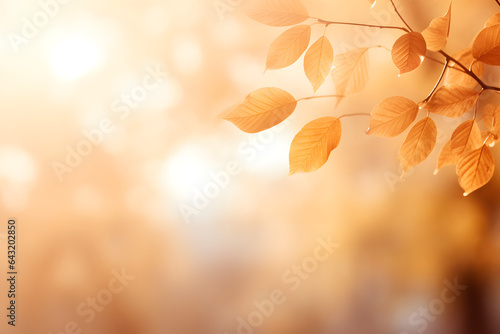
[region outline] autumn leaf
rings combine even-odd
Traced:
[[[313,87],[315,93],[322,84],[323,84],[331,70],[334,59],[334,52],[331,44],[327,37],[322,36],[312,45],[306,53],[304,59],[304,67],[305,73],[311,84]]]
[[[459,177],[459,185],[463,188],[465,196],[480,188],[490,181],[494,173],[495,165],[494,159],[490,149],[487,145],[482,145],[479,149],[468,152],[461,157],[457,166],[457,173]]]
[[[394,44],[391,52],[393,61],[396,67],[399,69],[400,75],[413,71],[421,65],[426,53],[426,42],[422,34],[415,32],[409,32],[398,38]]]
[[[339,119],[335,117],[324,117],[313,121],[304,126],[294,138],[291,145],[289,157],[290,175],[301,172],[311,172],[316,170],[325,164],[329,157],[331,151],[337,147],[341,138],[341,124]]]
[[[255,5],[247,8],[246,12],[249,17],[254,20],[267,25],[279,27],[285,26],[289,26],[301,23],[310,17],[307,10],[300,0],[259,0]]]
[[[456,128],[452,135],[451,140],[451,144],[450,148],[453,153],[460,155],[469,151],[477,149],[481,147],[482,143],[481,132],[475,120],[473,119],[464,122]]]
[[[306,25],[300,25],[289,29],[280,35],[271,45],[267,56],[266,69],[280,69],[291,65],[297,61],[307,48],[309,44],[311,32],[310,26]]]
[[[495,14],[485,23],[484,27],[488,27],[500,24],[500,12],[499,12]]]
[[[448,84],[456,84],[465,87],[470,88],[474,88],[479,84],[476,80],[468,74],[462,71],[462,69],[452,61],[450,61],[448,70],[447,70],[444,82]],[[471,68],[472,64],[472,72],[480,78],[484,75],[484,64],[480,62],[475,61],[474,57],[473,57],[471,48],[467,48],[456,53],[451,56],[467,68]]]
[[[424,161],[428,157],[435,147],[437,136],[437,129],[435,123],[430,117],[426,117],[415,124],[410,131],[400,149],[398,159],[404,173],[409,169],[418,165]]]
[[[435,172],[434,170],[434,175],[436,175],[439,171],[441,169],[446,166],[451,165],[455,165],[457,164],[460,156],[452,152],[451,147],[451,140],[449,140],[443,147],[440,154],[438,159],[438,163]]]
[[[443,49],[446,45],[449,34],[450,29],[451,13],[451,3],[448,10],[444,16],[433,19],[430,24],[422,33],[427,45],[427,49],[433,51],[439,51]]]
[[[244,132],[251,133],[259,132],[270,128],[280,123],[292,114],[296,107],[297,102],[295,98],[287,92],[279,88],[270,87],[272,88],[261,88],[249,94],[246,98],[244,102],[235,109],[223,117],[225,119],[231,122]]]
[[[362,90],[365,86],[368,79],[368,71],[369,65],[368,48],[358,48],[346,52],[335,57],[334,63],[334,67],[332,71],[332,75],[337,95],[346,96],[354,94]]]
[[[494,147],[498,138],[497,136],[492,133],[488,131],[483,131],[481,132],[482,140],[483,144],[488,146],[490,147]]]
[[[457,84],[451,84],[440,87],[434,94],[430,101],[424,106],[431,112],[452,118],[456,118],[461,116],[471,108],[476,102],[480,94],[480,93],[472,89],[456,85]]]
[[[391,97],[384,100],[377,105],[371,112],[370,125],[367,134],[383,137],[393,137],[398,135],[405,131],[411,124],[415,120],[419,110],[419,108],[417,104],[411,100],[404,97],[398,97]]]
[[[496,106],[496,107],[491,104],[489,104],[484,107],[483,111],[483,115],[482,119],[488,130],[492,132],[495,136],[499,136],[497,135],[500,134],[500,105]]]
[[[472,50],[474,58],[486,64],[491,65],[500,65],[500,25],[495,25],[484,28],[479,33],[473,41]]]

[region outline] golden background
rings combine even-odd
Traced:
[[[288,176],[288,151],[291,140],[304,124],[320,116],[369,111],[383,98],[400,94],[417,101],[426,97],[440,74],[440,65],[427,61],[419,70],[399,78],[387,50],[371,49],[370,81],[364,91],[343,101],[336,110],[334,98],[300,102],[292,118],[278,131],[269,130],[266,137],[245,134],[219,117],[257,87],[278,86],[299,98],[313,95],[300,60],[288,69],[264,72],[267,47],[284,29],[265,26],[244,16],[243,2],[233,1],[230,9],[219,15],[211,0],[74,0],[60,6],[58,13],[16,53],[7,35],[20,32],[24,17],[30,19],[41,9],[38,1],[4,0],[0,1],[0,133],[0,210],[3,222],[1,245],[5,245],[6,219],[14,216],[18,222],[18,310],[16,327],[6,326],[6,280],[0,279],[1,333],[61,333],[68,321],[76,321],[84,334],[236,333],[237,319],[254,311],[253,301],[267,298],[274,288],[286,291],[287,300],[254,333],[292,334],[417,332],[408,322],[409,315],[438,298],[446,280],[463,283],[469,288],[430,323],[425,333],[500,333],[500,179],[498,172],[486,187],[464,198],[452,166],[433,176],[439,149],[458,124],[437,116],[440,142],[429,159],[401,180],[396,154],[405,136],[389,139],[365,136],[369,118],[344,118],[343,138],[325,166],[315,173]],[[454,0],[450,40],[446,49],[450,54],[468,46],[485,21],[499,9],[494,0]],[[392,25],[402,25],[385,0],[379,0],[372,10],[367,0],[344,1],[303,0],[310,13],[324,19],[374,23],[387,12]],[[294,292],[290,292],[280,278],[284,272],[310,255],[320,238],[329,236],[341,246]],[[136,278],[88,325],[75,312],[77,305],[107,286],[114,270],[124,269]],[[115,127],[60,183],[53,169],[53,161],[64,163],[67,146],[74,148],[84,139],[83,131],[97,128],[104,117],[112,120]],[[328,33],[338,54],[343,46],[358,47],[381,44],[389,47],[399,35],[398,31],[332,26]],[[112,111],[112,103],[141,83],[149,68],[159,65],[170,74],[124,120]],[[211,173],[222,173],[235,160],[241,169],[198,214],[192,215],[187,223],[180,210],[181,205],[191,205],[196,192],[212,182]],[[448,1],[401,0],[401,12],[414,28],[422,31],[433,18],[444,14]],[[335,93],[330,77],[317,95]],[[488,83],[500,83],[500,73],[491,68]],[[313,40],[322,34],[321,26],[313,26]],[[2,251],[2,273],[6,271],[7,255]]]

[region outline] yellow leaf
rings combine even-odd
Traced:
[[[426,117],[415,124],[410,131],[400,149],[398,159],[404,173],[409,169],[418,165],[424,161],[428,157],[435,147],[437,136],[437,129],[435,123],[430,117]]]
[[[405,34],[396,40],[391,51],[393,61],[396,67],[399,69],[400,75],[414,70],[419,67],[425,57],[426,51],[426,42],[422,34],[415,32],[411,32]]]
[[[295,109],[297,102],[295,98],[287,92],[279,88],[270,87],[272,88],[261,88],[249,94],[246,98],[244,102],[235,109],[223,117],[234,124],[243,131],[249,133],[256,133],[270,128],[280,123],[292,114]]]
[[[484,28],[479,33],[473,41],[472,50],[474,58],[486,64],[491,65],[500,65],[500,25],[495,25]]]
[[[384,100],[377,105],[371,112],[370,125],[369,129],[367,130],[367,134],[385,137],[393,137],[398,135],[407,129],[416,118],[419,108],[417,104],[411,100],[404,97],[398,97],[391,97]]]
[[[500,24],[500,12],[499,12],[495,14],[485,23],[485,27],[493,26],[499,24]]]
[[[312,172],[324,165],[328,159],[330,152],[338,146],[341,138],[341,124],[339,119],[335,117],[324,117],[313,121],[304,126],[294,138],[291,145],[289,157],[290,175],[300,172]]]
[[[460,67],[451,61],[445,77],[445,83],[452,84],[456,84],[465,87],[469,88],[473,88],[477,87],[478,83],[476,80],[469,75],[463,72]],[[484,75],[484,64],[476,61],[472,55],[472,48],[467,48],[456,53],[451,56],[467,68],[472,67],[472,71],[480,78]],[[473,61],[475,63],[472,65]]]
[[[436,175],[440,169],[446,166],[451,165],[455,165],[458,163],[459,155],[456,154],[451,151],[451,140],[449,140],[443,147],[439,156],[438,161],[437,167],[434,173]]]
[[[500,105],[496,106],[496,107],[491,104],[489,104],[484,107],[483,112],[483,121],[486,125],[487,129],[497,136],[500,134]]]
[[[490,181],[494,173],[495,165],[494,159],[490,149],[487,145],[483,145],[479,149],[468,152],[461,157],[457,166],[457,173],[459,177],[459,184],[464,190],[464,196],[465,196],[480,188]]]
[[[297,61],[307,48],[309,44],[311,32],[310,26],[306,25],[300,25],[289,29],[283,33],[271,44],[267,57],[266,69],[280,69],[291,65]]]
[[[310,17],[307,10],[300,0],[259,0],[254,5],[247,8],[246,12],[248,16],[254,20],[267,25],[274,26],[289,26],[301,23]]]
[[[304,59],[304,67],[305,73],[314,89],[314,93],[323,84],[331,70],[334,58],[334,52],[331,44],[327,37],[323,36],[312,45],[306,53]]]
[[[434,94],[430,101],[424,106],[431,112],[452,118],[456,118],[461,116],[471,108],[476,102],[480,93],[472,89],[456,85],[457,84],[451,84],[440,87]]]
[[[446,45],[449,34],[450,29],[451,13],[451,3],[448,10],[444,16],[433,19],[430,24],[422,33],[427,45],[427,49],[433,51],[439,51],[443,49]]]
[[[480,130],[475,120],[473,119],[464,122],[456,128],[452,135],[451,140],[451,144],[450,149],[456,154],[460,155],[469,151],[474,150],[479,148],[483,143]]]
[[[334,67],[332,71],[332,77],[334,82],[337,95],[346,96],[354,94],[362,90],[365,86],[368,79],[368,71],[369,65],[368,48],[358,48],[336,56],[334,62]]]

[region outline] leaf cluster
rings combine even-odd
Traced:
[[[436,171],[447,165],[455,165],[460,185],[466,195],[485,185],[493,176],[495,164],[490,148],[500,139],[500,106],[489,104],[478,111],[478,98],[487,90],[499,92],[500,88],[486,85],[482,80],[485,72],[485,65],[500,66],[500,12],[492,16],[478,33],[469,47],[450,55],[444,51],[449,38],[452,8],[451,4],[443,16],[433,19],[427,28],[421,32],[414,31],[399,13],[394,3],[390,0],[404,27],[374,26],[381,29],[395,29],[403,33],[394,42],[390,50],[392,62],[401,75],[417,70],[426,57],[443,64],[442,72],[434,88],[427,97],[417,102],[402,96],[389,97],[377,104],[371,112],[320,118],[307,123],[292,140],[289,155],[290,174],[315,171],[326,163],[331,153],[340,143],[342,132],[341,118],[348,116],[363,115],[371,116],[367,134],[384,137],[395,137],[410,129],[399,151],[398,160],[404,172],[420,164],[427,159],[436,146],[438,130],[432,116],[439,115],[451,118],[459,118],[473,108],[473,116],[458,126],[442,149]],[[248,12],[249,17],[261,23],[276,27],[290,27],[274,40],[269,49],[266,62],[266,70],[282,69],[295,63],[303,56],[304,73],[315,92],[322,86],[330,74],[335,86],[335,95],[328,96],[337,98],[337,105],[345,97],[358,93],[367,85],[370,63],[369,54],[370,48],[359,48],[335,55],[333,46],[326,33],[329,26],[337,24],[375,27],[369,24],[327,21],[310,16],[307,9],[300,0],[260,0]],[[287,92],[277,87],[259,88],[248,95],[243,103],[223,117],[245,132],[254,133],[266,130],[282,122],[292,114],[297,106],[297,102],[315,97],[297,99]],[[311,44],[312,25],[324,25],[323,35]],[[445,58],[442,62],[433,58],[432,53]],[[426,112],[425,117],[417,121],[419,112]]]

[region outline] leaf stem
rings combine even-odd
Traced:
[[[498,5],[500,6],[500,0],[495,0]]]
[[[360,26],[376,28],[385,29],[395,29],[402,30],[406,32],[410,32],[407,28],[403,27],[393,26],[386,26],[369,24],[357,23],[346,22],[332,21],[325,20],[318,18],[314,17],[310,17],[315,20],[319,23],[327,25],[325,26],[332,25],[343,25]]]
[[[476,102],[474,106],[474,112],[473,119],[476,120],[477,114],[478,105],[479,101],[479,97],[483,92],[485,90],[481,90],[481,92],[479,94],[478,99],[477,97]]]
[[[484,146],[485,145],[486,145],[488,141],[493,134],[494,133],[488,132],[488,135],[483,142],[483,148]]]
[[[444,62],[429,56],[426,56],[425,60],[426,59],[427,59],[437,63],[443,65],[446,63]],[[468,74],[461,68],[459,68],[448,66],[448,70],[452,70],[459,71],[463,73]]]
[[[399,17],[401,20],[409,30],[409,32],[413,32],[413,30],[408,24],[399,12],[393,0],[390,0],[393,7],[396,13]]]
[[[448,67],[449,61],[450,60],[446,59],[442,72],[439,78],[434,87],[430,93],[421,103],[426,103],[430,100],[434,93],[436,91],[444,76]]]
[[[346,96],[340,95],[323,95],[321,96],[313,96],[301,98],[296,100],[296,102],[307,100],[315,99],[320,98],[342,98]]]
[[[346,117],[363,116],[371,116],[371,114],[369,113],[354,113],[352,114],[345,114],[338,117],[340,119]]]

